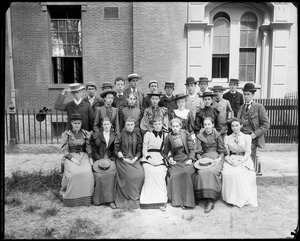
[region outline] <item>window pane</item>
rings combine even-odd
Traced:
[[[239,80],[242,81],[246,81],[246,76],[245,78],[246,74],[246,66],[240,66],[239,69]]]
[[[58,21],[54,20],[51,20],[51,31],[58,31]]]
[[[242,65],[246,64],[246,52],[245,52],[242,50],[240,50],[240,57],[239,55],[240,59],[239,57],[240,65]]]
[[[227,78],[229,75],[229,58],[221,58],[221,78]]]
[[[212,65],[212,78],[219,78],[219,70],[218,72],[219,67],[219,63],[218,58],[213,58]]]
[[[255,67],[253,66],[247,66],[247,81],[255,82],[254,81],[255,77]]]
[[[221,50],[220,52],[221,54],[225,54],[229,53],[229,37],[221,37]]]
[[[253,31],[249,31],[248,36],[248,46],[246,47],[256,47],[256,32]]]
[[[67,31],[66,23],[63,19],[63,21],[59,21],[59,23],[58,28],[59,26],[58,31],[63,32]]]
[[[248,66],[250,64],[255,64],[255,52],[250,50],[247,52],[247,62]]]
[[[240,34],[240,47],[247,47],[247,32],[245,31],[241,31]]]
[[[214,37],[213,46],[213,54],[215,54],[220,53],[221,49],[221,41],[220,37]]]

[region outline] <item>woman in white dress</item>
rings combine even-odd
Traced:
[[[253,162],[251,158],[251,139],[250,135],[243,134],[241,131],[242,123],[240,119],[234,118],[231,122],[231,126],[233,133],[229,136],[225,136],[224,143],[228,154],[225,158],[226,162],[224,162],[222,173],[222,197],[224,201],[230,204],[237,206],[241,208],[245,205],[251,205],[255,207],[259,206],[258,205],[257,200],[257,195],[256,174],[254,168]]]
[[[167,168],[164,162],[162,152],[163,147],[165,138],[167,134],[162,131],[163,121],[162,123],[162,118],[158,116],[153,119],[153,126],[154,130],[150,132],[148,130],[145,134],[143,144],[143,156],[142,161],[144,169],[145,174],[145,178],[140,198],[140,208],[158,208],[163,211],[167,210],[166,209],[167,201],[167,189],[166,182]]]

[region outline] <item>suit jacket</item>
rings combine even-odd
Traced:
[[[234,116],[236,117],[240,106],[244,104],[244,99],[243,94],[237,91],[235,92],[237,93],[233,94],[229,91],[223,95],[223,98],[229,101],[234,112]]]
[[[194,143],[190,137],[190,135],[188,132],[188,131],[181,129],[180,132],[183,142],[183,144],[185,151],[188,155],[190,159],[194,160],[195,158],[195,147]],[[171,156],[174,157],[174,143],[173,139],[171,135],[173,134],[169,133],[165,139],[164,143],[164,147],[163,152],[165,159],[168,160],[168,155],[170,151],[171,153],[170,157]]]
[[[177,108],[177,105],[175,99],[174,101],[175,97],[173,94],[172,97],[170,99],[169,99],[166,95],[162,96],[159,103],[158,104],[159,107],[165,107],[169,110],[168,111],[169,116],[173,110]]]
[[[94,115],[96,112],[97,107],[103,106],[104,104],[104,102],[102,98],[97,96],[96,95],[94,101],[92,105],[92,109],[94,110]],[[84,99],[83,97],[83,101],[87,102],[89,105],[90,103],[88,99],[88,97],[87,95]]]
[[[102,106],[97,108],[95,115],[94,127],[93,128],[94,132],[100,131],[101,128],[102,130],[102,124],[103,118],[108,116],[106,112],[106,106]],[[118,134],[120,130],[119,128],[119,124],[118,109],[113,107],[111,107],[112,110],[111,123],[114,129],[114,131],[117,135]]]
[[[106,141],[103,134],[103,131],[98,132],[94,133],[91,139],[92,148],[93,158],[95,160],[103,159],[106,153],[108,157],[109,158],[114,160],[114,143],[116,136],[114,132],[112,131],[110,131],[109,141],[108,145],[106,145]]]
[[[253,132],[256,136],[258,145],[256,145],[262,149],[265,145],[265,140],[264,136],[269,129],[270,128],[270,124],[268,116],[264,106],[261,104],[254,101],[253,101],[251,105],[251,107],[248,112],[248,120],[253,130]],[[237,117],[241,119],[243,109],[246,107],[246,103],[240,107],[238,112]]]
[[[138,98],[137,101],[137,107],[141,109],[142,111],[143,107],[143,100],[144,96],[143,93],[138,90],[137,89],[137,93],[136,93]],[[131,88],[130,86],[128,87],[124,90],[125,95],[128,96],[131,92]]]
[[[116,157],[118,158],[118,152],[121,151],[125,158],[128,152],[128,146],[129,142],[127,141],[129,137],[127,136],[129,135],[125,128],[120,135],[119,134],[115,140],[114,152]],[[136,157],[140,158],[142,154],[142,138],[138,131],[135,128],[133,131],[133,155]]]
[[[90,104],[85,102],[86,101],[81,101],[79,105],[76,105],[74,101],[69,102],[65,104],[64,102],[67,96],[60,94],[57,99],[54,105],[54,109],[59,110],[66,111],[67,113],[68,118],[67,129],[72,129],[71,122],[71,115],[77,113],[81,114],[82,118],[82,129],[89,131],[93,130],[94,118],[94,112]]]

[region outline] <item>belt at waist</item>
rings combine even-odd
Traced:
[[[161,152],[160,149],[150,149],[148,150],[146,151],[148,152]]]
[[[231,152],[230,150],[230,155],[245,155],[245,152]]]
[[[84,152],[84,150],[82,149],[70,149],[69,152],[72,153],[77,153]]]

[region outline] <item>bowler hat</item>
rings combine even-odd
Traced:
[[[90,81],[86,83],[86,91],[88,88],[88,86],[91,86],[95,88],[96,90],[97,88],[96,83],[91,81]]]
[[[103,82],[101,88],[105,88],[108,87],[113,88],[113,85],[109,82]]]
[[[185,98],[189,95],[182,93],[178,94],[176,94],[174,99],[172,100],[176,100],[176,101],[183,98]]]
[[[197,169],[205,169],[213,166],[217,163],[213,162],[213,159],[207,157],[203,157],[205,158],[202,158],[198,160],[194,163],[194,167]]]
[[[150,80],[149,82],[149,86],[148,84],[149,88],[152,83],[156,83],[158,86],[158,82],[155,80]]]
[[[173,87],[174,89],[175,83],[172,81],[166,81],[165,84],[165,88],[168,87]]]
[[[251,92],[255,92],[256,91],[255,86],[253,83],[247,83],[243,86],[245,87],[241,90],[244,92],[247,91]]]
[[[186,84],[184,85],[195,84],[198,82],[196,81],[195,81],[194,77],[188,77],[186,80]]]
[[[198,82],[200,83],[201,82],[210,82],[212,81],[207,79],[209,78],[205,77],[200,77]]]
[[[117,94],[117,92],[113,90],[107,90],[105,91],[100,94],[101,98],[105,98],[107,94],[113,94],[115,97]]]
[[[214,87],[210,88],[212,91],[220,90],[223,91],[227,89],[222,86],[212,86]]]
[[[152,96],[156,96],[160,97],[163,95],[160,93],[148,93],[150,94],[146,94],[151,98]]]
[[[78,120],[82,120],[82,118],[81,114],[77,113],[73,114],[71,116],[71,121]]]
[[[213,97],[217,95],[210,91],[206,91],[204,92],[203,92],[202,96],[199,96],[203,98],[206,97],[210,97],[208,96]]]
[[[128,82],[129,81],[132,79],[141,79],[143,78],[137,75],[139,74],[133,73],[131,74],[129,74],[127,78]]]
[[[229,81],[230,83],[237,84],[239,83],[239,79],[235,79],[231,78]]]
[[[72,85],[71,83],[68,87],[66,91],[69,92],[79,91],[85,88],[85,87],[78,83],[73,83]]]
[[[41,122],[45,120],[46,118],[46,114],[44,113],[37,113],[36,116],[36,120],[39,122]]]
[[[100,159],[94,162],[93,167],[94,171],[100,173],[102,173],[110,169],[111,165],[111,160],[106,158],[102,158],[104,159]]]

